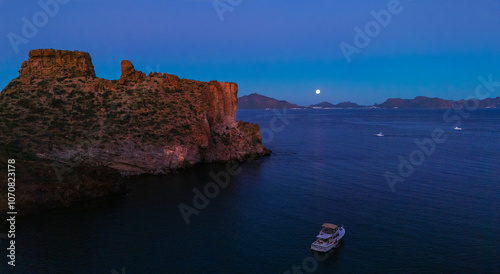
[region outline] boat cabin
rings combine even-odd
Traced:
[[[320,235],[317,236],[328,234],[333,235],[337,232],[338,232],[338,226],[333,224],[325,223],[324,223],[320,232]]]
[[[336,242],[335,236],[337,236],[339,231],[339,227],[338,226],[333,224],[326,223],[322,225],[322,228],[320,232],[317,236],[317,242],[320,244],[336,244],[337,240]]]

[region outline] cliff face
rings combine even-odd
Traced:
[[[29,60],[23,63],[19,77],[13,80],[0,94],[0,137],[2,141],[0,148],[4,152],[14,151],[38,159],[62,165],[61,171],[54,168],[57,177],[62,181],[71,172],[81,165],[108,167],[125,175],[152,174],[162,174],[199,163],[235,160],[243,161],[251,157],[267,155],[271,152],[262,145],[259,126],[235,120],[237,107],[237,87],[236,83],[205,82],[183,79],[171,74],[151,73],[147,76],[142,72],[135,70],[131,62],[126,60],[122,62],[122,77],[114,81],[97,78],[89,53],[43,49],[30,51]]]

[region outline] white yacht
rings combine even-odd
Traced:
[[[341,240],[345,234],[345,230],[343,226],[337,227],[339,226],[332,224],[326,223],[322,225],[320,233],[316,236],[317,240],[311,244],[311,249],[317,251],[323,252],[327,252],[333,248],[337,247],[340,243]]]
[[[382,131],[377,134],[374,134],[379,137],[383,137],[384,136],[382,132]]]
[[[463,129],[457,126],[453,129],[456,130],[461,130]]]

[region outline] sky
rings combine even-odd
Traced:
[[[166,72],[183,78],[207,81],[214,80],[238,83],[239,96],[256,93],[302,105],[307,105],[327,101],[334,103],[349,101],[367,105],[384,102],[388,98],[411,98],[423,96],[457,100],[473,96],[480,76],[500,82],[500,1],[496,0],[351,0],[347,1],[323,0],[148,0],[142,1],[118,0],[0,0],[0,90],[18,75],[18,71],[32,49],[49,48],[90,52],[98,78],[118,79],[121,73],[120,61],[131,60],[137,70]],[[497,94],[492,93],[491,97],[500,96],[500,88]],[[321,93],[316,96],[315,89],[320,89]]]

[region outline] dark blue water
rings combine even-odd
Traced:
[[[186,224],[178,208],[180,203],[193,206],[193,188],[201,190],[213,180],[208,174],[226,169],[225,165],[204,165],[176,175],[156,177],[131,178],[129,195],[123,198],[90,203],[79,207],[45,213],[18,221],[16,272],[38,273],[283,273],[295,266],[302,268],[302,273],[365,272],[396,273],[419,272],[500,272],[500,110],[478,110],[470,113],[470,117],[460,119],[462,131],[454,131],[455,123],[443,120],[443,110],[288,110],[288,116],[279,115],[272,111],[245,110],[238,113],[238,119],[260,124],[267,146],[273,150],[273,156],[240,165],[240,175],[230,177],[228,186],[219,190],[204,208],[189,217],[190,224]],[[343,246],[325,261],[320,262],[312,258],[310,246],[324,221],[343,225],[347,229]],[[399,156],[408,160],[410,155],[425,157],[413,159],[414,172],[394,185],[393,193],[383,175],[387,170],[398,176]],[[444,130],[445,141],[436,145],[431,155],[421,154],[415,140],[432,139],[432,131]],[[1,270],[5,272],[6,260],[3,256]],[[373,136],[383,129],[385,137]],[[1,245],[2,250],[6,249],[5,240]]]

